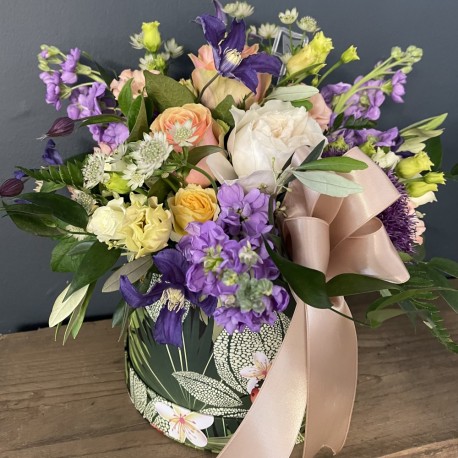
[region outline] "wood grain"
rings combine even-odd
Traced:
[[[151,428],[131,404],[124,384],[123,345],[117,342],[118,330],[112,330],[109,321],[85,323],[77,342],[69,341],[64,347],[53,339],[53,331],[48,329],[0,336],[0,458],[50,458],[73,457],[139,458],[146,457],[169,458],[208,458],[214,455],[185,447],[170,440]],[[406,318],[397,318],[375,331],[359,327],[359,383],[353,418],[346,446],[339,456],[343,458],[453,457],[458,457],[458,356],[447,352],[422,325],[415,332]],[[455,313],[444,306],[444,316],[454,336],[458,337],[458,321]],[[362,303],[354,303],[352,307],[357,314],[363,311]],[[291,457],[300,458],[300,449],[296,448]]]

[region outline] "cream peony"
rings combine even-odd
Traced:
[[[99,207],[96,209],[91,217],[87,226],[87,231],[96,235],[98,240],[103,243],[115,242],[116,241],[121,242],[125,237],[121,230],[126,210],[126,206],[122,197],[112,200],[105,206]]]
[[[287,161],[298,148],[304,148],[311,150],[325,138],[319,125],[303,107],[298,108],[294,107],[290,103],[277,100],[270,100],[262,107],[256,104],[251,107],[248,111],[232,108],[231,112],[234,118],[235,126],[228,139],[228,150],[232,160],[232,166],[220,155],[208,156],[207,163],[217,178],[221,181],[231,181],[237,179],[246,190],[257,187],[272,193],[278,175]]]

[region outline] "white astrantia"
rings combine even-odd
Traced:
[[[238,20],[240,20],[252,15],[254,11],[254,7],[250,5],[244,1],[236,1],[238,2],[226,4],[223,9],[224,12]]]
[[[151,54],[147,54],[142,58],[140,58],[139,62],[139,68],[142,70],[156,70],[156,57]]]
[[[96,201],[90,194],[80,190],[75,189],[71,189],[71,198],[82,206],[86,211],[89,215],[91,214],[96,207]]]
[[[156,56],[157,59],[163,59],[166,63],[170,58],[171,56],[169,52],[161,52],[163,53],[158,53]]]
[[[269,23],[264,23],[259,27],[258,31],[258,35],[265,39],[272,39],[276,37],[278,35],[279,29],[277,25]]]
[[[297,20],[298,16],[298,12],[296,8],[292,8],[291,10],[288,9],[284,12],[280,12],[278,16],[281,22],[286,25],[290,25],[294,23]]]
[[[382,148],[377,148],[377,152],[370,157],[380,168],[386,169],[393,170],[400,161],[402,159],[392,151],[385,153]]]
[[[298,22],[297,20],[297,26],[302,30],[305,32],[311,33],[315,33],[320,30],[320,29],[317,22],[315,18],[308,16],[304,16],[306,17],[302,17]]]
[[[144,133],[144,140],[137,143],[135,150],[131,154],[131,156],[135,162],[139,171],[145,176],[145,179],[151,176],[156,170],[160,168],[163,163],[169,156],[173,148],[167,141],[165,133],[161,132],[155,132],[151,135]]]
[[[208,440],[202,430],[206,429],[214,423],[214,417],[211,415],[206,415],[194,412],[174,404],[171,407],[163,402],[155,402],[155,408],[159,415],[169,423],[169,429],[167,433],[170,437],[182,443],[187,439],[196,447],[206,447]]]
[[[247,34],[250,35],[257,35],[257,31],[256,26],[252,25],[250,25],[247,29]]]
[[[88,155],[85,160],[82,170],[85,188],[89,189],[93,188],[104,181],[105,163],[105,158],[106,156],[97,149],[95,149],[93,154]]]
[[[144,184],[145,175],[140,172],[139,171],[136,164],[129,164],[123,172],[123,178],[128,182],[128,186],[130,187],[132,191],[140,187]]]
[[[167,40],[164,45],[165,51],[169,53],[172,58],[176,58],[182,55],[183,53],[183,46],[177,44],[175,38],[170,38],[172,39]]]
[[[141,33],[131,35],[130,38],[130,42],[131,46],[135,49],[144,49],[143,38],[143,32],[139,32]]]
[[[286,53],[281,56],[280,55],[280,60],[281,58],[282,63],[286,65],[290,59],[291,59],[292,55],[291,53]]]
[[[182,123],[178,121],[175,122],[173,126],[169,129],[168,134],[173,138],[173,143],[181,147],[189,147],[194,145],[194,143],[198,138],[198,136],[194,135],[197,128],[192,126],[192,120],[189,119]]]

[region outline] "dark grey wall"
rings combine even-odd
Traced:
[[[203,11],[211,12],[211,2],[206,0],[78,0],[0,0],[0,181],[8,178],[17,164],[39,167],[43,144],[34,140],[48,128],[56,116],[54,109],[44,104],[44,87],[38,77],[36,55],[41,43],[54,44],[64,50],[77,46],[93,55],[102,64],[117,69],[134,68],[141,54],[129,46],[129,34],[139,31],[142,21],[160,20],[163,37],[174,37],[189,50],[196,50],[203,42],[201,30],[190,20]],[[369,69],[376,61],[389,53],[392,46],[415,44],[425,49],[424,59],[409,76],[405,106],[390,104],[385,109],[384,128],[401,122],[403,127],[417,120],[445,112],[449,112],[444,139],[446,156],[445,165],[449,167],[458,161],[457,149],[458,141],[457,77],[458,73],[458,30],[456,23],[458,4],[455,0],[309,0],[307,1],[282,3],[281,9],[297,6],[302,15],[311,15],[317,18],[326,35],[333,37],[337,56],[350,44],[357,45],[361,61],[348,66],[339,76],[351,78]],[[67,276],[49,272],[49,256],[52,242],[46,239],[38,239],[16,230],[6,217],[0,223],[0,293],[0,332],[11,332],[46,323],[54,299],[64,287]],[[455,241],[457,189],[457,184],[451,183],[438,194],[438,203],[425,207],[427,227],[427,245],[430,255],[449,256],[458,261],[458,247]],[[251,0],[256,9],[253,22],[258,23],[275,20],[280,3],[272,0]],[[108,315],[117,301],[116,294],[98,295],[90,308],[90,316]],[[79,137],[58,141],[58,146],[63,155],[70,155],[80,151],[84,141]],[[184,56],[174,74],[183,73],[191,68]]]

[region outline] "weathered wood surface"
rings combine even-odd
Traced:
[[[53,331],[48,329],[0,336],[0,458],[41,458],[74,457],[139,458],[147,457],[166,458],[209,458],[215,455],[190,449],[168,439],[151,428],[131,404],[124,385],[123,346],[117,342],[118,330],[112,330],[108,320],[85,324],[77,341],[70,341],[63,347],[53,340]],[[458,457],[458,356],[448,352],[420,325],[416,333],[406,318],[397,318],[375,331],[359,327],[359,384],[353,418],[346,446],[339,456],[343,458],[408,457]],[[444,315],[454,336],[458,337],[458,318],[453,312],[444,307]],[[295,448],[292,457],[300,458],[300,450]],[[354,311],[361,310],[361,306],[355,303]]]

